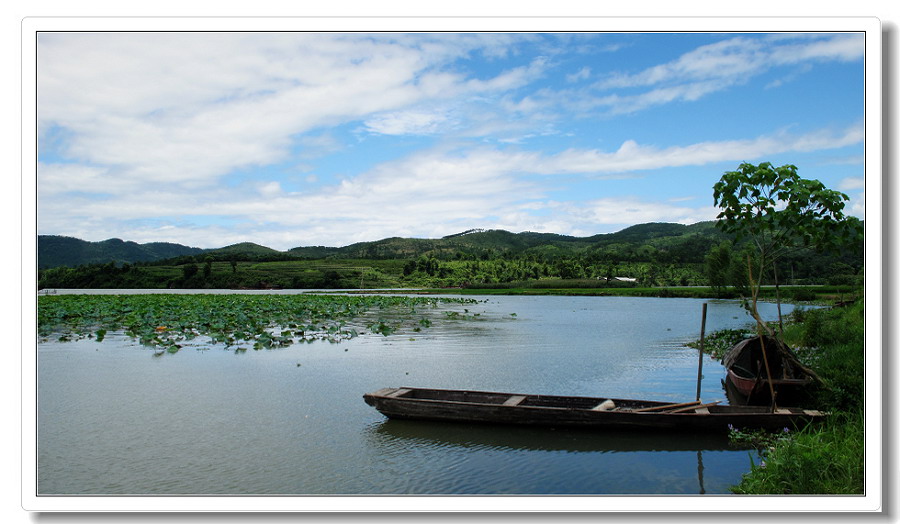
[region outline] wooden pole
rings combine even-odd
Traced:
[[[774,412],[776,408],[775,400],[776,394],[773,383],[766,350],[764,338],[763,328],[768,331],[774,338],[774,334],[764,321],[760,318],[757,308],[757,304],[759,287],[754,283],[750,256],[748,254],[748,274],[752,291],[753,292],[752,313],[757,323],[757,330],[765,369],[772,401],[771,407],[771,411]],[[760,282],[763,276],[760,273]]]
[[[777,307],[779,322],[779,333],[783,334],[784,330],[782,313],[781,306],[780,291],[778,278],[777,273],[777,268],[775,262],[773,262],[773,274],[775,282],[776,293]]]
[[[703,303],[702,310],[702,314],[701,329],[699,351],[698,374],[697,381],[696,400],[699,401],[701,394],[702,369],[703,365],[705,331],[707,311],[707,303]]]

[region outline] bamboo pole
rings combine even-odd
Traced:
[[[757,304],[759,289],[755,284],[753,278],[750,256],[748,254],[748,274],[753,295],[752,311],[753,315],[757,322],[757,332],[759,339],[771,397],[771,408],[773,413],[776,407],[776,395],[766,351],[763,328],[769,329],[762,320],[758,313]]]
[[[780,290],[777,272],[777,268],[775,263],[773,260],[773,274],[775,282],[776,294],[777,307],[779,322],[779,333],[782,334],[784,333],[783,319],[781,305]]]
[[[685,407],[671,410],[667,410],[666,413],[683,413],[693,411],[718,405],[721,401],[715,401],[709,403],[694,405],[696,406]]]
[[[687,407],[695,407],[701,402],[697,401],[692,401],[690,402],[669,404],[637,409],[631,411],[636,413],[640,412],[653,412],[666,411],[672,409]]]
[[[696,400],[699,401],[701,396],[701,389],[703,361],[704,350],[705,332],[707,312],[707,303],[704,301],[702,308],[702,315],[699,350],[697,384],[696,395]]]

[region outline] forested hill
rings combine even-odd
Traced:
[[[484,258],[505,254],[570,255],[587,251],[612,250],[627,253],[639,251],[642,246],[655,249],[682,251],[688,256],[699,249],[705,254],[711,245],[727,238],[715,228],[714,222],[701,222],[690,226],[668,223],[651,223],[632,226],[618,232],[587,237],[577,237],[548,233],[523,232],[513,233],[502,230],[473,230],[448,236],[438,239],[390,238],[372,242],[362,242],[339,248],[294,248],[288,252],[299,257],[318,258],[325,256],[365,259],[402,259],[415,258],[423,255],[446,259],[457,258],[461,256]]]
[[[38,267],[47,268],[65,266],[72,267],[89,264],[149,262],[183,256],[202,254],[205,250],[173,243],[160,242],[140,244],[115,238],[97,242],[91,242],[70,237],[50,235],[38,235]]]
[[[652,223],[636,225],[614,233],[582,237],[533,232],[513,233],[502,230],[471,230],[437,239],[426,239],[393,237],[376,241],[357,243],[342,247],[311,246],[294,248],[283,252],[248,242],[216,249],[203,249],[172,243],[153,243],[141,244],[114,239],[97,242],[90,242],[70,237],[38,235],[38,264],[40,268],[69,267],[91,264],[150,262],[189,256],[208,255],[215,259],[227,260],[324,259],[410,259],[425,255],[443,259],[469,257],[490,258],[500,255],[532,254],[545,257],[590,252],[597,254],[614,251],[619,258],[640,258],[644,253],[663,251],[682,261],[700,261],[712,245],[726,238],[714,226],[714,222],[702,222],[688,226],[668,223]]]

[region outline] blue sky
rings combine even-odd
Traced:
[[[281,250],[308,245],[337,246],[395,236],[435,238],[475,227],[588,236],[647,222],[693,223],[715,218],[711,187],[723,173],[744,162],[798,165],[800,175],[849,194],[847,212],[864,219],[865,142],[864,35],[843,33],[462,33],[70,33],[40,33],[38,40],[38,233],[66,235],[96,241],[114,237],[140,242],[167,241],[210,249],[248,240]]]

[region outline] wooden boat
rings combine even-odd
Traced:
[[[365,402],[390,418],[465,422],[607,429],[646,430],[726,431],[730,428],[794,429],[826,416],[819,411],[780,407],[773,412],[766,406],[734,406],[696,402],[676,403],[636,400],[567,396],[516,394],[476,391],[410,388],[385,388],[363,395]]]
[[[723,364],[727,371],[727,379],[744,398],[746,403],[756,403],[767,404],[771,403],[771,391],[769,385],[769,375],[766,371],[760,336],[740,341],[723,356]],[[811,371],[804,367],[785,344],[776,338],[765,336],[763,340],[770,373],[772,378],[771,383],[776,393],[776,401],[781,402],[794,401],[799,398],[805,388],[813,383]]]

